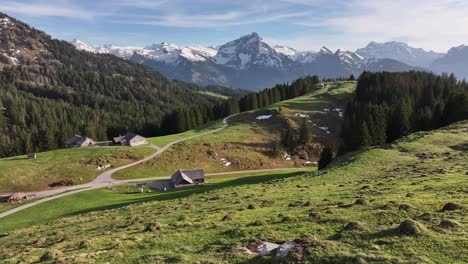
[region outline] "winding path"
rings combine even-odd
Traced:
[[[25,193],[29,196],[33,196],[35,198],[43,198],[38,200],[34,201],[1,213],[0,214],[0,219],[12,214],[45,202],[66,196],[85,191],[107,187],[110,185],[117,185],[148,180],[158,180],[167,179],[169,176],[162,177],[146,178],[126,180],[116,180],[112,178],[113,174],[121,170],[140,164],[153,158],[161,154],[175,144],[191,139],[218,132],[224,129],[228,126],[228,119],[239,114],[234,114],[223,119],[223,126],[219,128],[199,134],[174,141],[161,148],[152,145],[150,146],[158,150],[157,151],[141,160],[109,170],[101,174],[93,181],[89,183],[63,188]],[[211,176],[235,174],[260,172],[264,172],[286,170],[292,168],[283,168],[281,169],[267,169],[255,170],[237,171],[217,173],[206,174],[207,176]]]

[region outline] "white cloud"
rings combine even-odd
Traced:
[[[14,1],[10,1],[6,0],[1,2],[0,11],[20,14],[30,16],[50,16],[72,18],[86,20],[91,20],[95,18],[96,14],[94,13],[74,5],[68,3],[64,4],[58,3],[51,3],[33,2],[27,3]]]
[[[235,26],[240,25],[259,24],[278,21],[284,21],[291,18],[303,17],[309,13],[305,12],[294,12],[279,14],[263,14],[257,11],[246,11],[242,12],[238,11],[212,14],[186,14],[176,13],[154,17],[144,17],[144,19],[132,19],[118,19],[113,21],[114,23],[150,25],[171,27],[190,28],[215,28]]]
[[[451,47],[468,43],[468,0],[292,0],[248,0],[234,1],[212,0],[115,0],[86,1],[72,0],[1,0],[0,11],[15,14],[44,17],[51,16],[91,21],[102,24],[115,23],[125,25],[149,25],[172,28],[175,32],[178,28],[205,28],[210,30],[221,29],[227,32],[235,27],[264,31],[268,34],[265,38],[271,42],[288,45],[301,50],[318,50],[323,44],[333,49],[344,48],[352,50],[364,46],[371,41],[404,41],[413,46],[440,51],[446,51]]]
[[[468,3],[464,1],[449,0],[444,1],[436,0],[418,0],[406,1],[402,0],[386,1],[362,0],[348,4],[349,10],[343,10],[343,14],[327,18],[320,21],[300,21],[295,24],[303,26],[319,27],[330,33],[324,38],[335,41],[341,45],[345,45],[349,48],[357,48],[371,41],[403,40],[414,46],[441,51],[445,51],[451,47],[468,42],[468,7]],[[305,38],[301,36],[294,40],[289,40],[291,45],[302,46],[306,39],[314,41],[315,38]]]

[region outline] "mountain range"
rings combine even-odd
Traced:
[[[54,149],[62,145],[66,139],[76,134],[81,134],[100,140],[111,138],[129,131],[146,136],[168,133],[174,124],[165,122],[177,110],[188,108],[201,112],[224,102],[218,95],[231,96],[239,96],[250,92],[217,86],[203,87],[190,83],[169,80],[161,74],[143,65],[108,54],[96,54],[79,50],[67,42],[51,38],[49,35],[7,15],[0,13],[0,157],[23,154],[27,152]],[[196,120],[189,125],[199,124],[208,120],[197,116]],[[217,113],[208,113],[214,117]]]
[[[305,75],[318,75],[324,78],[347,77],[352,74],[357,75],[364,71],[399,71],[420,70],[455,73],[459,78],[467,78],[467,63],[455,53],[460,52],[466,52],[463,46],[451,50],[446,54],[410,47],[407,43],[397,42],[378,43],[372,42],[365,47],[352,52],[344,49],[333,51],[323,46],[318,52],[312,51],[299,51],[290,47],[277,45],[273,46],[267,43],[255,32],[218,46],[191,46],[181,47],[163,42],[145,47],[124,47],[107,44],[103,46],[92,46],[77,40],[70,42],[79,49],[97,53],[109,53],[119,57],[146,65],[160,72],[169,78],[176,79],[203,85],[211,84],[244,88],[252,90],[257,90],[280,83],[288,82]]]

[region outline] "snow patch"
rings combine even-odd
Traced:
[[[3,53],[3,55],[12,61],[13,65],[15,65],[19,64],[19,62],[17,58],[9,56],[8,55],[7,53]]]
[[[301,113],[297,113],[294,115],[302,118],[309,118],[309,115]]]
[[[259,120],[263,120],[268,119],[272,117],[272,115],[260,115],[262,116],[257,116],[256,119]]]

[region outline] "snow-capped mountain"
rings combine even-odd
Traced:
[[[210,59],[217,64],[222,65],[239,70],[243,70],[255,67],[277,68],[281,68],[289,65],[293,62],[290,58],[270,47],[267,43],[263,42],[259,35],[256,33],[252,33],[252,34],[244,36],[236,40],[228,42],[219,48],[216,55]]]
[[[315,60],[317,53],[312,51],[300,51],[296,50],[293,48],[285,46],[275,45],[277,46],[274,46],[275,51],[288,57],[294,61],[301,63],[309,63]]]
[[[163,43],[153,44],[146,47],[126,47],[109,44],[106,44],[101,47],[89,45],[79,40],[75,40],[69,43],[73,44],[78,49],[96,53],[107,54],[111,54],[126,59],[131,59],[136,54],[143,56],[148,59],[166,63],[176,63],[180,57],[193,62],[200,61],[204,61],[216,55],[217,51],[213,48],[200,46],[184,47],[179,47],[173,44]]]
[[[93,46],[85,43],[77,39],[72,40],[74,41],[69,42],[74,45],[77,49],[86,51],[90,52],[97,53],[98,50],[96,46]]]
[[[430,69],[435,72],[440,73],[454,73],[458,78],[463,79],[468,79],[468,45],[462,45],[460,46],[451,48],[446,55],[436,60],[431,64]]]
[[[402,71],[419,69],[391,59],[366,58],[355,52],[339,49],[334,52],[326,47],[322,47],[318,52],[308,51],[299,51],[286,46],[270,46],[255,32],[219,46],[200,46],[180,47],[174,44],[162,43],[155,44],[145,47],[121,47],[113,45],[106,45],[99,47],[88,45],[80,41],[71,42],[79,49],[100,53],[109,53],[151,67],[172,79],[178,79],[205,85],[210,84],[239,87],[256,90],[291,81],[305,75],[317,75],[328,78],[337,77],[346,77],[352,74],[358,75],[365,70],[374,70]]]
[[[338,49],[335,53],[336,56],[344,63],[351,65],[357,65],[361,64],[364,59],[363,57],[356,53],[348,51],[344,49]]]
[[[356,53],[366,58],[387,59],[392,59],[400,61],[413,66],[423,67],[427,67],[433,62],[437,59],[443,56],[443,54],[425,50],[420,48],[414,48],[405,43],[392,41],[384,43],[371,42],[364,48],[356,50]]]

